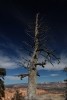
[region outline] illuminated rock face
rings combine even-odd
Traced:
[[[16,90],[13,88],[6,88],[5,93],[5,100],[11,100],[11,97],[12,99],[14,95]],[[22,96],[27,96],[27,89],[25,88],[18,88],[17,91],[18,89],[19,93],[21,93]],[[47,91],[41,89],[37,89],[36,92],[37,95],[39,95],[47,93]]]
[[[37,96],[37,100],[49,100],[50,97],[52,99],[50,100],[65,100],[64,95],[63,97],[63,93],[58,93],[54,92],[56,93],[53,92],[49,93],[48,91],[41,89],[37,89],[36,92]],[[15,92],[16,94],[16,89],[19,91],[19,94],[20,92],[22,96],[25,97],[27,96],[27,88],[16,88],[17,89],[14,88],[6,88],[5,93],[5,99],[1,99],[4,100],[11,100],[14,96]],[[57,99],[55,99],[55,98],[56,98]]]
[[[11,100],[11,98],[13,98],[15,91],[14,89],[6,89],[5,92],[5,100]]]

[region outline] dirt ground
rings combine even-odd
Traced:
[[[61,94],[45,94],[43,95],[37,96],[37,99],[35,100],[65,100],[65,96]]]

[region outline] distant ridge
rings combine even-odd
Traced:
[[[65,82],[46,82],[42,83],[38,83],[37,85],[37,88],[47,88],[45,87],[49,88],[51,87],[54,88],[62,88],[60,87],[64,88],[66,86]],[[15,87],[19,88],[22,87],[27,87],[29,85],[26,83],[21,83],[19,84],[13,84],[5,85],[6,88],[17,88]]]
[[[19,83],[21,84],[18,83],[16,84],[11,84],[5,85],[6,88],[10,88],[21,87],[27,87],[28,84],[26,83]]]

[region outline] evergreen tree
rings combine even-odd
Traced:
[[[63,81],[65,81],[66,87],[65,96],[65,100],[67,100],[67,78]],[[66,78],[67,76],[67,67],[66,68],[65,66],[64,71],[66,74]]]
[[[2,97],[5,97],[5,91],[4,93],[5,89],[4,82],[4,77],[6,74],[6,70],[4,68],[0,68],[0,100],[1,100]]]

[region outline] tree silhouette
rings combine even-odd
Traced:
[[[5,91],[4,80],[3,82],[4,78],[5,74],[6,76],[6,70],[4,68],[0,68],[0,99],[3,97],[5,97],[5,94],[4,89]]]
[[[65,81],[66,87],[65,96],[65,100],[67,100],[67,78],[63,81]],[[66,74],[66,78],[67,76],[67,67],[66,68],[65,66],[64,71]]]

